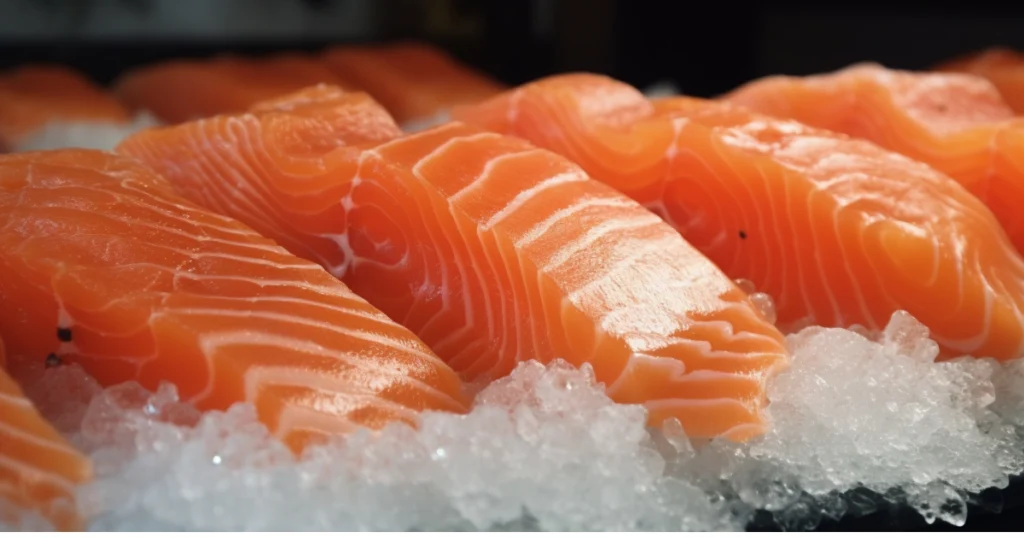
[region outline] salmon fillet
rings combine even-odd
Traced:
[[[485,74],[460,62],[444,51],[427,43],[407,41],[390,44],[382,48],[381,54],[385,61],[417,84],[427,88],[440,99],[445,107],[457,104],[473,103],[493,96],[507,89],[504,85]]]
[[[995,47],[972,54],[952,59],[935,67],[936,71],[942,72],[965,73],[984,77],[996,87],[1007,104],[1018,114],[1024,114],[1024,53],[1001,47]]]
[[[88,458],[68,444],[38,412],[11,377],[5,371],[4,343],[0,342],[0,522],[17,523],[23,510],[33,510],[51,522],[57,530],[68,531],[82,530],[83,523],[76,510],[74,496],[74,487],[92,478],[92,465]]]
[[[456,109],[455,117],[501,133],[515,135],[574,159],[589,173],[655,210],[730,276],[746,279],[775,299],[779,323],[788,330],[807,325],[884,327],[894,312],[904,309],[928,326],[947,357],[963,354],[1010,359],[1024,355],[1024,264],[989,209],[954,180],[925,165],[848,136],[758,114],[725,103],[683,98],[649,101],[636,89],[600,75],[577,74],[553,77],[529,84],[474,107]]]
[[[206,211],[175,195],[166,181],[131,159],[97,151],[65,150],[0,156],[0,305],[0,331],[12,360],[78,363],[104,386],[134,380],[154,391],[162,380],[176,384],[182,398],[202,409],[223,409],[237,402],[250,402],[269,429],[297,451],[310,441],[363,426],[377,428],[396,420],[414,424],[421,410],[464,412],[467,407],[458,376],[410,332],[392,321],[315,264],[296,257],[237,221]]]
[[[47,65],[34,65],[0,73],[0,151],[8,150],[15,147],[23,140],[50,122],[95,122],[130,123],[129,111],[119,103],[116,98],[75,71],[62,67]]]
[[[236,81],[246,86],[266,87],[272,89],[275,97],[293,92],[306,87],[321,84],[327,84],[349,89],[349,85],[345,82],[320,59],[296,53],[281,53],[264,57],[255,58],[236,56],[221,56],[208,61],[207,65],[212,69],[218,70],[230,76]],[[247,109],[257,103],[250,103],[243,111]]]
[[[578,366],[589,364],[614,400],[647,405],[652,425],[676,417],[691,436],[746,439],[765,430],[765,381],[789,362],[782,336],[730,279],[656,216],[631,200],[590,178],[574,163],[522,141],[454,123],[403,137],[387,113],[367,96],[319,87],[257,107],[249,114],[211,118],[174,127],[143,131],[123,142],[118,151],[138,158],[164,174],[184,196],[248,223],[299,255],[316,260],[376,306],[412,330],[465,378],[481,382],[507,375],[519,361],[565,359]]]
[[[300,53],[293,52],[275,54],[261,60],[269,71],[280,74],[293,82],[296,86],[295,91],[311,85],[326,84],[349,90],[356,89],[351,83],[343,79],[336,73],[319,57]]]
[[[831,74],[808,77],[771,77],[750,83],[725,97],[729,101],[763,113],[862,138],[930,165],[957,180],[991,209],[1019,252],[1024,252],[1024,214],[1019,210],[1024,198],[1024,167],[1018,166],[1020,147],[1013,144],[1024,128],[1024,120],[1012,121],[1013,113],[990,84],[979,77],[954,74],[926,74],[889,70],[872,64],[854,66]]]
[[[345,86],[345,82],[321,62],[295,54],[284,54],[262,59],[227,56],[201,61],[172,61],[136,69],[125,74],[115,83],[115,93],[133,109],[149,111],[165,122],[176,123],[218,114],[243,112],[256,103],[295,91],[304,87],[321,83]]]
[[[324,52],[323,57],[327,64],[344,79],[352,82],[361,90],[371,94],[400,124],[433,117],[455,105],[476,102],[499,93],[503,88],[501,84],[459,63],[442,51],[426,44],[406,42],[387,46],[343,46],[331,48]]]

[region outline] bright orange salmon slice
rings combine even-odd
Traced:
[[[917,73],[889,70],[874,64],[854,66],[834,73],[807,77],[770,77],[751,83],[724,97],[729,101],[763,113],[862,138],[930,165],[957,180],[991,209],[1020,253],[1024,251],[1024,177],[1020,146],[1011,143],[1022,136],[1024,120],[1012,121],[1013,113],[990,84],[979,77],[956,74]]]
[[[731,277],[747,279],[775,299],[780,324],[787,328],[807,325],[884,327],[894,311],[904,309],[927,325],[947,356],[965,354],[1010,359],[1024,355],[1024,264],[989,210],[957,182],[927,166],[847,136],[757,114],[727,104],[682,98],[651,102],[633,87],[599,75],[578,74],[548,78],[519,88],[480,105],[456,110],[454,116],[501,133],[516,135],[575,160],[591,174],[658,212]]]
[[[314,263],[296,257],[239,222],[204,210],[175,195],[167,182],[132,159],[96,151],[66,150],[0,156],[0,305],[0,330],[12,361],[59,361],[78,364],[105,386],[134,379],[154,391],[162,380],[176,384],[182,397],[203,409],[223,409],[237,402],[250,402],[269,429],[298,451],[310,440],[364,426],[376,429],[395,420],[416,424],[420,410],[466,411],[459,377],[408,330],[396,324]]]
[[[257,107],[250,114],[217,117],[174,127],[143,131],[125,141],[117,151],[136,157],[163,173],[185,197],[245,221],[298,254],[321,263],[384,312],[411,329],[466,378],[486,381],[508,374],[519,361],[563,358],[576,365],[590,364],[612,398],[620,402],[647,404],[653,425],[677,417],[691,436],[745,439],[764,430],[765,382],[789,361],[782,335],[753,305],[744,292],[662,220],[632,200],[590,178],[574,163],[522,141],[454,123],[403,137],[387,113],[367,96],[319,87]]]
[[[19,387],[4,371],[4,346],[0,341],[0,523],[16,524],[25,510],[35,511],[52,523],[57,530],[69,531],[82,530],[83,523],[77,512],[74,497],[74,487],[92,478],[92,465],[87,457],[68,444],[38,412]]]
[[[0,73],[0,151],[16,147],[20,141],[51,122],[98,122],[127,123],[131,120],[128,110],[118,102],[114,96],[76,72],[67,68],[47,65],[35,65]]]

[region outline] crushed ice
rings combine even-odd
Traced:
[[[711,443],[694,458],[681,464],[682,473],[709,489],[724,481],[726,491],[748,505],[774,511],[776,523],[793,528],[812,528],[820,517],[840,518],[851,510],[862,513],[875,509],[857,489],[867,489],[894,503],[910,503],[929,521],[939,518],[958,525],[964,522],[969,494],[1008,485],[1008,476],[1024,470],[1024,443],[1013,427],[1020,419],[1024,381],[1019,360],[1002,366],[994,361],[968,358],[946,362],[933,362],[939,351],[925,327],[904,312],[898,312],[876,342],[857,331],[811,327],[788,337],[794,356],[791,370],[779,376],[769,387],[770,411],[775,426],[768,434],[744,447],[722,442]],[[858,497],[854,503],[840,494],[849,492]],[[1018,372],[1014,379],[1005,372]]]
[[[937,350],[924,327],[900,312],[877,338],[853,330],[809,328],[788,337],[794,356],[793,367],[770,384],[773,431],[746,446],[723,442],[691,444],[678,422],[667,422],[661,430],[649,430],[642,407],[614,404],[603,393],[588,366],[577,370],[560,361],[547,367],[530,361],[481,392],[469,415],[427,414],[419,431],[397,424],[377,433],[362,431],[296,458],[255,420],[253,409],[245,405],[203,415],[178,400],[170,384],[151,394],[132,382],[102,391],[73,365],[40,372],[28,392],[71,440],[94,457],[99,478],[80,489],[80,503],[94,530],[739,530],[766,510],[778,525],[793,530],[813,528],[823,519],[870,512],[886,500],[912,506],[927,519],[962,524],[973,495],[988,487],[1002,487],[1024,467],[1024,363],[971,359],[934,363]]]

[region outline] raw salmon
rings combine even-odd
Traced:
[[[166,122],[175,123],[219,114],[244,112],[256,103],[295,91],[306,86],[322,83],[345,86],[344,82],[321,62],[297,55],[279,55],[261,59],[225,56],[203,61],[193,60],[168,62],[133,70],[121,77],[114,87],[118,96],[136,110],[147,110]]]
[[[18,386],[4,371],[4,346],[0,341],[0,523],[16,524],[25,510],[35,511],[48,520],[58,530],[81,530],[82,522],[77,513],[74,497],[74,487],[92,478],[92,466],[88,458],[68,444],[37,411]]]
[[[454,123],[404,137],[384,110],[366,96],[319,87],[255,108],[250,114],[220,117],[138,133],[118,148],[164,173],[185,197],[249,223],[298,254],[318,261],[375,305],[411,329],[466,378],[482,382],[508,374],[518,361],[565,359],[579,366],[588,362],[616,401],[647,404],[653,425],[677,417],[691,436],[745,439],[764,430],[765,381],[789,361],[782,336],[730,279],[656,216],[638,204],[590,178],[572,162],[518,140]]]
[[[471,69],[460,64],[442,51],[428,45],[410,42],[387,46],[337,47],[327,50],[322,57],[342,77],[370,94],[389,111],[396,121],[403,123],[427,119],[445,113],[451,106],[475,102],[494,95],[503,89],[500,84]]]
[[[295,52],[273,54],[263,60],[268,69],[286,76],[300,88],[320,84],[327,84],[349,89],[356,89],[352,84],[342,78],[336,73],[319,57]]]
[[[1019,251],[1024,253],[1024,213],[1019,209],[1024,202],[1024,167],[1017,165],[1020,148],[1010,142],[1019,136],[1012,133],[1024,129],[1024,121],[1010,121],[1014,115],[991,85],[979,77],[954,74],[925,74],[891,70],[872,64],[861,64],[831,74],[808,77],[771,77],[751,83],[726,96],[727,100],[759,112],[863,138],[932,166],[957,180],[991,209]]]
[[[298,258],[237,221],[206,211],[173,194],[169,183],[131,159],[95,151],[67,150],[8,155],[0,158],[0,304],[8,305],[0,314],[0,328],[12,360],[78,363],[104,386],[134,379],[153,391],[162,380],[175,383],[182,397],[205,409],[222,409],[241,401],[254,403],[261,421],[298,451],[309,440],[363,426],[375,428],[397,419],[415,424],[420,410],[465,411],[459,377],[408,330],[396,324],[317,265]]]
[[[514,134],[574,159],[588,172],[658,212],[732,277],[746,279],[775,299],[779,322],[785,328],[805,324],[883,328],[896,310],[906,310],[929,327],[947,355],[968,354],[1009,359],[1024,355],[1024,265],[989,210],[955,181],[929,167],[866,142],[788,121],[758,115],[728,104],[681,98],[667,99],[654,104],[633,87],[601,76],[581,74],[545,78],[477,106],[454,111],[457,117],[503,133]]]
[[[114,97],[78,73],[67,68],[48,65],[35,65],[0,73],[0,151],[15,150],[22,141],[52,122],[86,122],[126,124],[130,122],[129,112]]]
[[[348,85],[320,59],[295,53],[282,53],[260,58],[255,58],[236,56],[223,56],[212,59],[208,64],[211,68],[220,70],[247,86],[267,87],[273,89],[275,96],[287,94],[306,87],[321,84],[328,84],[350,89]]]
[[[956,72],[972,74],[986,78],[996,87],[1009,106],[1019,115],[1024,113],[1024,54],[1007,48],[998,47],[954,59],[936,66],[935,70],[942,72]]]
[[[274,96],[264,88],[240,85],[227,73],[213,68],[201,61],[183,60],[163,63],[130,70],[114,83],[114,91],[121,100],[134,110],[152,113],[163,122],[175,123],[228,111],[244,110],[253,103]]]
[[[410,41],[391,44],[383,48],[382,55],[386,62],[407,76],[417,84],[422,85],[452,104],[476,102],[493,96],[507,89],[504,85],[483,73],[460,62],[442,50],[426,43]]]

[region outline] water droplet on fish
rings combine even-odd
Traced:
[[[753,304],[770,323],[775,324],[777,320],[777,314],[773,300],[770,295],[762,292],[755,292],[750,294],[750,299]]]
[[[739,278],[741,279],[735,279],[734,282],[743,292],[749,295],[756,292],[756,288],[753,282],[747,279]]]

